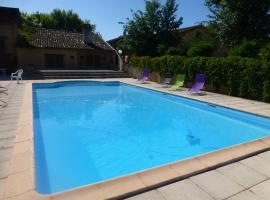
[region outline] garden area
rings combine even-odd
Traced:
[[[181,31],[181,25],[185,19],[179,17],[178,6],[175,0],[168,0],[163,4],[155,0],[145,1],[145,10],[133,12],[133,18],[123,22],[124,34],[117,44],[115,48],[123,50],[124,54],[129,55],[130,59],[128,70],[136,76],[144,69],[148,69],[152,72],[150,80],[160,82],[167,76],[175,77],[178,74],[186,74],[185,85],[188,86],[193,82],[196,74],[201,73],[206,74],[206,86],[205,90],[267,102],[270,102],[270,40],[269,36],[270,26],[270,18],[269,14],[270,0],[258,0],[255,5],[252,0],[241,0],[237,1],[229,0],[205,0],[205,4],[209,9],[211,14],[207,22],[201,22],[196,29],[186,32]]]

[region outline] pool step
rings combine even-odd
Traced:
[[[122,71],[104,70],[40,70],[41,77],[44,79],[86,79],[105,78],[128,78],[131,76],[126,72]]]

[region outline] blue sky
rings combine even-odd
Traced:
[[[0,6],[12,7],[16,7],[23,11],[30,13],[37,11],[44,12],[49,12],[55,8],[65,9],[66,10],[71,9],[78,13],[83,19],[90,19],[92,23],[97,25],[96,31],[100,32],[103,37],[107,40],[117,37],[122,34],[122,25],[118,24],[118,22],[127,20],[125,19],[131,16],[131,8],[135,11],[139,9],[144,9],[144,0],[0,0]],[[177,14],[178,16],[182,16],[184,18],[182,27],[192,26],[201,21],[206,21],[209,13],[208,9],[204,4],[204,0],[177,0],[179,7]],[[161,2],[165,2],[165,0],[161,0]]]

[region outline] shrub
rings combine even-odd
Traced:
[[[261,99],[262,95],[262,89],[263,85],[262,74],[261,64],[258,60],[250,58],[246,58],[248,59],[242,59],[242,64],[241,81],[239,93],[239,96],[247,98],[255,99],[257,100]]]
[[[168,72],[171,73],[186,73],[184,66],[184,61],[185,57],[181,56],[168,56],[167,62],[168,64]]]
[[[263,92],[262,97],[263,101],[268,102],[270,102],[270,62],[264,62],[263,67],[263,71],[262,69],[263,75]]]
[[[166,55],[172,55],[173,56],[178,55],[182,55],[183,52],[182,52],[180,48],[172,47],[171,47],[166,51]]]
[[[226,68],[227,84],[226,84],[228,88],[228,94],[234,96],[238,96],[239,92],[240,83],[240,79],[241,69],[240,71],[241,66],[239,65],[241,58],[239,57],[228,57],[225,62],[226,64],[225,63]]]
[[[242,43],[230,49],[228,53],[228,56],[236,56],[247,57],[251,57],[256,58],[259,52],[260,46],[260,44],[254,40],[249,41],[245,40]]]
[[[229,95],[237,96],[270,102],[270,62],[263,61],[253,58],[245,58],[234,56],[230,56],[225,58],[221,57],[194,57],[172,56],[165,56],[153,58],[147,57],[131,57],[131,65],[140,69],[147,67],[163,75],[166,73],[174,73],[172,74],[182,73],[186,74],[186,82],[193,82],[196,74],[199,73],[205,73],[207,78],[207,83],[213,87],[215,91],[219,91],[221,86],[226,87]]]
[[[206,63],[206,68],[205,72],[207,77],[208,83],[212,85],[214,87],[215,91],[219,91],[221,85],[226,85],[227,81],[226,66],[226,59],[224,58],[213,57],[209,57]]]
[[[207,43],[199,43],[201,44],[196,44],[188,49],[187,54],[188,57],[205,56],[211,56],[211,55],[213,52],[215,48],[213,44]]]
[[[262,48],[259,53],[260,60],[261,59],[264,61],[270,61],[270,42]]]

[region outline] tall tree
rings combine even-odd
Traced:
[[[128,19],[124,26],[124,37],[126,41],[132,52],[136,53],[138,55],[145,55],[154,56],[158,54],[160,47],[166,48],[175,43],[175,38],[173,32],[179,28],[182,23],[182,18],[177,18],[176,13],[178,6],[175,2],[175,0],[167,0],[165,5],[161,5],[160,1],[156,0],[145,0],[145,11],[140,10],[133,13],[132,19]]]
[[[269,12],[270,4],[270,0],[213,0],[206,0],[206,4],[209,8],[212,14],[210,17],[210,24],[214,26],[217,34],[220,40],[223,44],[234,45],[240,42],[245,39],[249,40],[252,39],[262,39],[268,36],[270,29],[270,17]]]

